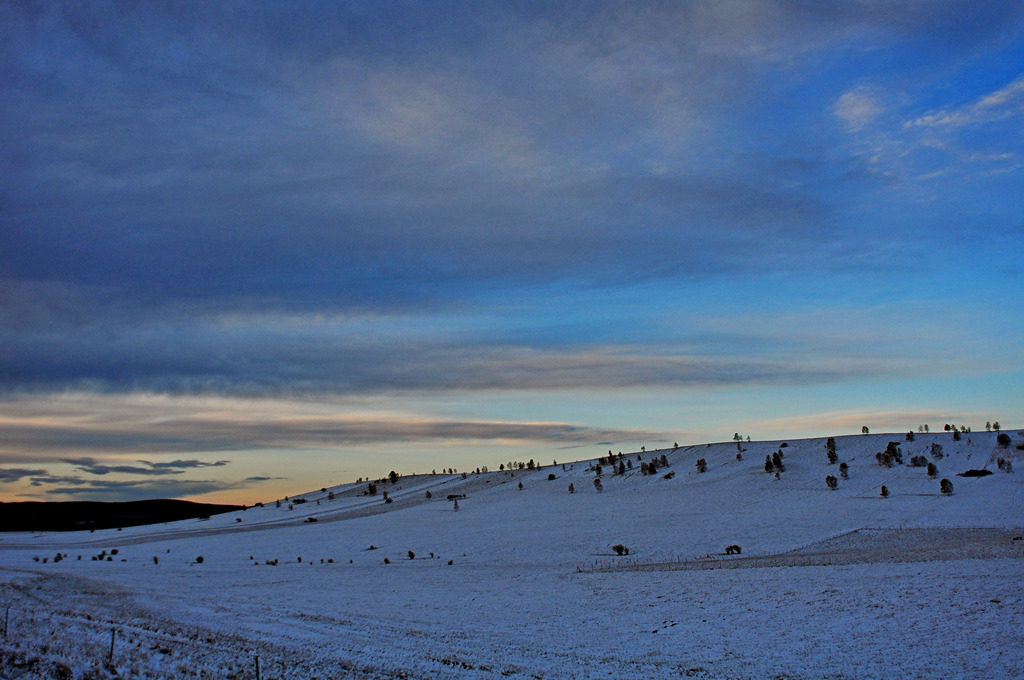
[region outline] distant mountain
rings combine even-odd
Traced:
[[[244,506],[197,503],[180,500],[160,499],[125,502],[95,502],[81,501],[59,502],[0,502],[0,531],[68,531],[115,528],[152,524],[195,518],[201,518],[242,509]]]

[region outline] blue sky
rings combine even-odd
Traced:
[[[107,499],[168,496],[252,502],[366,476],[598,455],[602,451],[729,439],[736,430],[757,438],[785,438],[958,423],[979,429],[989,419],[1020,426],[1024,338],[1024,10],[1018,2],[749,2],[698,3],[143,3],[0,3],[0,498]]]

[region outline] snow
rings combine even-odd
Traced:
[[[684,676],[714,678],[1007,678],[1024,676],[1024,595],[1023,486],[1017,474],[996,470],[996,457],[1008,458],[1021,470],[1020,432],[1009,449],[998,448],[994,433],[970,433],[957,442],[947,433],[918,434],[912,443],[892,434],[837,437],[838,460],[848,462],[850,477],[831,492],[823,480],[839,468],[827,462],[823,439],[743,443],[743,461],[737,461],[735,442],[631,454],[635,468],[618,477],[604,466],[602,493],[595,492],[590,460],[525,471],[408,477],[379,485],[394,501],[362,495],[365,483],[302,494],[305,504],[284,501],[208,519],[90,533],[0,534],[0,605],[11,607],[0,677],[219,677],[254,678],[257,655],[263,678],[652,678]],[[904,459],[924,454],[940,468],[934,479],[918,466],[880,467],[874,454],[898,440]],[[671,466],[652,476],[640,475],[638,454],[646,461],[665,453]],[[777,479],[763,471],[764,456],[781,449],[786,469]],[[978,479],[955,476],[969,468],[989,468],[996,474]],[[942,477],[954,481],[953,495],[938,493]],[[935,461],[928,452],[937,441],[946,455]],[[628,545],[629,557],[616,557],[611,546]],[[722,554],[733,543],[743,547],[739,557]],[[456,513],[448,494],[465,494]],[[113,561],[89,559],[117,548]],[[696,459],[707,459],[707,473],[696,472]]]

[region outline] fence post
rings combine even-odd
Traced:
[[[260,670],[259,657],[260,656],[256,655],[255,658],[256,680],[260,680]]]
[[[4,637],[7,638],[8,636],[9,624],[10,606],[7,606],[6,609],[5,619],[4,632]]]
[[[111,641],[109,655],[108,660],[112,665],[112,660],[113,656],[115,640],[116,633],[116,629],[112,627],[111,636]]]

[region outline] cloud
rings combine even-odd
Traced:
[[[663,434],[642,429],[599,428],[560,422],[518,422],[487,420],[447,420],[408,413],[375,413],[363,407],[355,414],[356,405],[255,400],[130,395],[97,396],[82,404],[74,395],[44,399],[33,407],[22,401],[18,409],[22,415],[8,415],[0,425],[6,451],[1,456],[19,455],[52,456],[52,450],[100,451],[119,456],[140,452],[161,452],[165,442],[176,442],[172,450],[201,452],[235,450],[329,448],[407,442],[474,444],[541,443],[555,445],[657,438]],[[165,462],[138,461],[141,465],[111,463],[91,457],[56,458],[88,475],[137,475],[163,477],[201,468],[224,467],[229,461],[176,460]],[[45,424],[39,424],[36,412],[46,412]]]
[[[891,109],[879,103],[877,95],[867,93],[865,87],[858,87],[842,95],[834,106],[834,114],[842,120],[855,141],[855,153],[866,159],[873,169],[884,176],[910,184],[922,184],[945,181],[949,178],[973,178],[979,181],[1021,171],[1024,166],[1019,150],[1023,138],[1019,121],[1024,115],[1024,76],[1019,76],[999,88],[977,95],[970,101],[953,103],[931,109],[921,115],[914,110],[915,98],[932,98],[932,92],[891,96]]]
[[[840,96],[834,106],[835,115],[839,118],[853,130],[859,130],[876,119],[882,112],[882,107],[873,95],[862,89],[848,91]]]
[[[118,501],[187,497],[242,488],[242,483],[204,480],[119,481],[109,480],[90,480],[86,481],[67,478],[54,477],[44,480],[46,485],[45,493],[48,497],[57,496],[73,496],[78,500]]]
[[[981,96],[968,104],[941,108],[905,122],[904,128],[927,128],[943,130],[951,130],[973,125],[981,125],[998,123],[1010,119],[1019,120],[1024,114],[1024,76],[1020,76],[1002,88]]]
[[[228,464],[228,461],[207,462],[196,460],[178,460],[166,462],[151,462],[142,460],[138,461],[145,467],[126,465],[109,465],[97,462],[94,458],[82,457],[84,458],[65,459],[61,461],[74,466],[80,471],[88,474],[101,476],[113,473],[117,474],[157,476],[181,474],[190,469],[209,467],[220,467]]]
[[[46,470],[38,469],[14,468],[4,468],[0,467],[0,483],[19,481],[24,478],[37,476],[46,474]]]
[[[0,334],[8,350],[0,363],[7,390],[89,389],[252,396],[294,394],[357,394],[431,390],[526,390],[751,384],[768,380],[800,383],[841,379],[851,374],[848,366],[837,370],[810,358],[775,357],[771,343],[764,343],[757,356],[711,357],[704,346],[679,346],[664,342],[637,345],[612,343],[552,346],[549,340],[527,337],[512,342],[503,329],[458,333],[438,332],[427,314],[416,319],[338,318],[263,315],[256,317],[217,317],[170,323],[158,320],[122,326],[81,326],[74,335],[55,335],[44,326],[35,333]],[[856,372],[875,373],[880,366],[868,358]],[[175,447],[175,437],[170,434],[165,443],[168,451]],[[530,335],[528,324],[514,332]],[[97,432],[95,445],[105,443]]]

